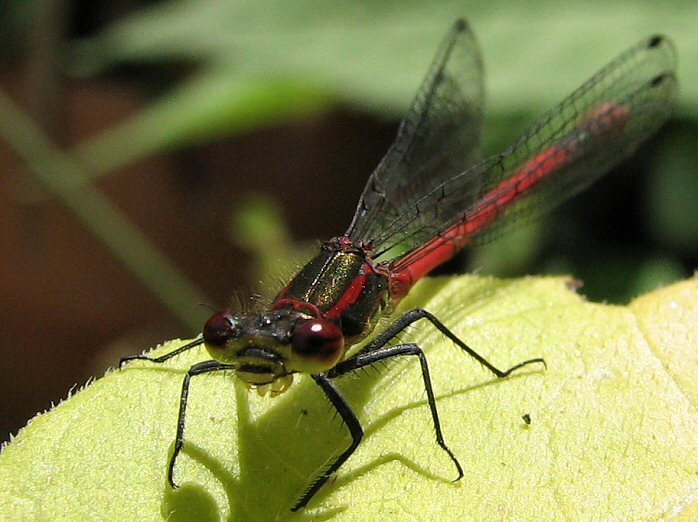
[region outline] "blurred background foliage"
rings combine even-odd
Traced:
[[[367,176],[388,147],[442,37],[457,17],[466,17],[474,28],[485,59],[487,93],[485,142],[488,153],[500,151],[540,115],[616,55],[644,36],[660,31],[674,39],[679,53],[680,101],[673,120],[633,158],[549,218],[464,255],[444,269],[509,276],[565,272],[583,281],[582,292],[595,300],[620,303],[663,284],[691,275],[698,259],[698,198],[696,137],[698,133],[698,4],[689,0],[668,2],[438,1],[295,1],[245,0],[113,1],[5,0],[0,16],[0,216],[3,346],[0,386],[0,435],[5,438],[37,411],[65,396],[66,389],[115,364],[118,358],[170,337],[195,335],[212,307],[226,305],[237,288],[258,288],[267,294],[298,266],[314,242],[344,232]]]

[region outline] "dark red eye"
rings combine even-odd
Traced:
[[[217,312],[208,319],[203,328],[203,339],[206,344],[212,346],[220,346],[225,345],[230,338],[235,337],[236,327],[231,313],[228,309],[221,312]]]
[[[292,347],[295,354],[303,358],[314,360],[322,364],[328,369],[333,366],[341,357],[344,344],[344,338],[341,331],[337,325],[331,322],[320,319],[314,319],[305,321],[295,327],[292,337]]]

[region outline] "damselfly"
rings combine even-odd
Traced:
[[[158,359],[142,355],[121,360],[143,359],[161,363],[203,343],[213,359],[193,365],[184,377],[174,449],[168,468],[168,481],[175,488],[174,467],[183,445],[187,401],[191,378],[201,374],[231,370],[249,386],[276,395],[288,389],[296,373],[308,373],[329,399],[351,434],[352,443],[315,476],[292,510],[305,506],[328,479],[353,453],[363,438],[362,424],[333,381],[360,368],[396,357],[411,356],[418,359],[438,445],[449,455],[461,479],[464,471],[443,436],[425,352],[417,344],[397,342],[395,337],[418,320],[424,319],[500,379],[531,363],[545,364],[541,358],[531,358],[504,370],[498,369],[450,331],[445,325],[424,309],[413,309],[388,326],[355,355],[347,356],[347,350],[373,331],[378,318],[390,312],[418,280],[467,245],[497,236],[506,224],[539,216],[581,190],[634,151],[668,119],[676,96],[675,58],[672,43],[660,35],[644,39],[608,64],[559,104],[547,112],[507,150],[482,162],[479,157],[482,122],[483,90],[481,57],[469,26],[462,20],[456,22],[443,44],[409,112],[399,128],[397,139],[368,181],[347,232],[324,243],[319,253],[306,264],[264,309],[253,312],[221,311],[206,321],[201,337]]]

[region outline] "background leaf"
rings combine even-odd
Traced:
[[[512,114],[538,115],[562,98],[605,63],[640,38],[661,31],[675,39],[680,56],[698,56],[698,46],[690,20],[698,20],[698,5],[689,1],[674,1],[671,6],[633,1],[589,2],[580,5],[546,1],[523,4],[516,2],[423,2],[328,2],[313,0],[295,2],[211,0],[207,2],[183,0],[141,10],[77,47],[70,66],[79,72],[97,71],[121,63],[193,62],[200,65],[200,72],[131,121],[79,147],[76,152],[98,172],[107,172],[150,152],[188,140],[197,140],[225,128],[232,133],[269,122],[261,103],[257,120],[246,98],[248,91],[237,85],[255,86],[273,100],[285,100],[289,91],[306,88],[306,111],[312,103],[322,108],[329,98],[396,119],[407,108],[442,36],[456,18],[467,16],[484,50],[487,75],[489,122],[501,122],[491,132],[491,141],[510,140]],[[698,116],[698,63],[689,59],[681,62],[681,112],[694,119]],[[156,123],[165,120],[171,123],[159,139],[141,130],[163,128]],[[207,129],[195,122],[206,120],[213,122]],[[289,109],[301,109],[289,101]]]

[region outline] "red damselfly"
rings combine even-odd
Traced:
[[[175,489],[174,468],[184,441],[185,416],[191,378],[201,374],[231,370],[248,385],[273,395],[286,391],[296,373],[308,373],[333,405],[351,434],[352,444],[321,471],[291,509],[296,510],[306,505],[333,473],[351,456],[363,438],[363,427],[333,380],[364,367],[396,357],[411,356],[418,358],[438,445],[449,455],[461,479],[463,468],[444,440],[426,358],[419,345],[394,341],[397,335],[418,320],[426,319],[453,343],[500,378],[531,363],[545,364],[542,358],[532,358],[500,371],[424,309],[413,309],[388,326],[355,355],[347,356],[347,349],[371,333],[378,318],[392,310],[418,279],[454,256],[462,247],[497,235],[506,224],[536,217],[577,193],[630,154],[668,119],[676,96],[675,57],[671,42],[661,35],[646,38],[616,58],[545,115],[504,152],[483,161],[479,160],[483,101],[482,66],[479,51],[469,26],[458,20],[444,42],[391,148],[369,179],[347,232],[324,243],[319,253],[306,264],[264,309],[253,312],[222,311],[211,316],[199,338],[162,357],[134,356],[121,360],[145,359],[159,364],[203,343],[213,359],[193,365],[184,378],[173,454],[169,462],[168,481]]]

